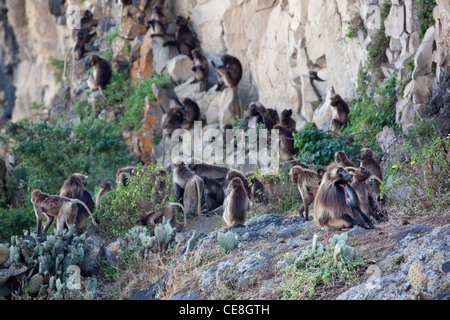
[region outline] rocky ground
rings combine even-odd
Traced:
[[[356,284],[337,285],[331,289],[323,292],[318,290],[310,299],[337,299],[404,300],[411,296],[413,290],[407,275],[412,262],[420,262],[425,268],[425,272],[428,277],[428,293],[435,299],[446,299],[450,297],[449,284],[450,277],[448,273],[450,264],[450,211],[447,211],[425,217],[406,219],[397,213],[388,221],[377,224],[375,229],[367,231],[357,226],[350,230],[338,231],[317,228],[313,221],[303,222],[298,216],[286,216],[275,214],[259,215],[248,220],[245,225],[230,229],[238,236],[239,242],[238,248],[226,254],[214,257],[205,267],[201,267],[186,274],[189,279],[180,287],[174,286],[173,281],[180,276],[176,268],[173,272],[169,269],[157,281],[146,288],[132,294],[128,299],[133,300],[173,299],[178,300],[228,299],[227,290],[233,290],[232,299],[252,299],[279,300],[282,296],[280,285],[282,280],[281,271],[288,266],[283,256],[289,251],[298,256],[303,251],[310,248],[314,234],[318,234],[318,239],[326,248],[329,244],[329,240],[333,235],[348,232],[349,237],[348,244],[355,248],[358,256],[362,257],[368,266],[359,275],[360,282]],[[220,216],[198,217],[190,221],[190,228],[182,234],[181,244],[188,240],[196,229],[197,243],[192,255],[199,253],[217,252],[217,235],[222,223]],[[179,251],[177,263],[184,263],[189,268],[184,256],[185,248]]]

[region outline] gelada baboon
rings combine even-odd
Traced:
[[[60,196],[61,196],[82,201],[84,205],[80,204],[77,204],[78,210],[76,217],[75,223],[77,228],[85,228],[87,224],[87,220],[90,214],[95,208],[95,204],[93,199],[91,195],[86,189],[87,182],[87,178],[85,175],[77,173],[78,174],[72,174],[64,183],[60,190]],[[84,209],[86,205],[89,210]]]
[[[315,171],[308,169],[303,168],[300,166],[295,166],[291,168],[290,173],[291,179],[294,184],[296,184],[301,195],[303,204],[299,211],[299,215],[307,222],[309,218],[309,206],[313,202],[319,188],[322,178],[321,172],[319,173]]]
[[[179,163],[174,165],[173,180],[173,184],[175,193],[178,201],[183,201],[183,205],[187,214],[201,215],[201,201],[204,189],[204,182],[202,178],[187,168],[184,162]]]
[[[251,195],[250,199],[254,202],[259,203],[267,203],[267,197],[265,187],[263,183],[257,178],[256,173],[252,172],[247,172],[246,175],[248,182],[250,190]]]
[[[118,184],[122,184],[125,186],[129,185],[128,184],[128,177],[132,177],[134,174],[134,170],[138,168],[135,166],[128,166],[126,167],[120,168],[116,173],[116,183]]]
[[[247,215],[247,211],[249,204],[249,200],[246,191],[240,178],[233,178],[230,183],[232,189],[230,193],[225,200],[224,205],[224,209],[223,218],[228,227],[234,227],[241,224],[245,223]]]
[[[339,151],[335,153],[335,163],[345,168],[346,167],[356,167],[356,165],[350,160],[348,158],[345,152],[343,151]]]
[[[191,84],[194,84],[198,82],[205,82],[205,84],[209,73],[209,65],[208,61],[199,48],[197,48],[192,51],[192,54],[194,62],[194,66],[192,70],[195,74],[195,80],[192,81]]]
[[[349,120],[348,116],[350,111],[348,106],[346,102],[338,95],[335,95],[332,99],[331,105],[332,109],[332,121],[329,128],[329,131],[336,133],[340,130],[345,128],[346,127]]]
[[[361,161],[360,166],[365,168],[371,172],[374,175],[380,179],[374,179],[374,184],[372,188],[373,192],[375,192],[377,196],[379,196],[381,192],[380,187],[381,184],[383,179],[381,167],[375,158],[375,155],[373,151],[369,148],[365,148],[361,149],[357,159]]]
[[[212,66],[216,71],[218,75],[218,79],[216,91],[223,91],[224,87],[229,87],[233,88],[237,87],[241,79],[243,74],[243,70],[241,62],[235,57],[228,54],[224,54],[221,58],[223,65],[218,67],[212,60]]]
[[[294,119],[292,119],[293,112],[292,109],[288,109],[290,110],[284,110],[281,115],[281,117],[280,124],[285,127],[294,132],[296,131],[296,123]]]
[[[373,228],[373,225],[369,218],[360,210],[357,196],[354,190],[348,183],[352,177],[345,169],[337,165],[333,164],[328,166],[316,195],[314,203],[314,220],[320,227],[327,226],[335,227],[339,229],[350,228],[356,225],[366,228]]]
[[[249,198],[251,197],[251,190],[249,186],[249,183],[245,175],[241,172],[240,171],[231,169],[228,173],[226,178],[229,183],[226,193],[228,195],[232,189],[231,181],[235,178],[240,178],[241,182],[243,186],[246,191]]]
[[[274,130],[279,130],[279,148],[280,160],[283,161],[288,161],[293,159],[298,152],[298,149],[295,147],[294,142],[294,136],[293,138],[294,131],[293,131],[286,127],[279,124],[278,124],[273,127]]]
[[[42,225],[43,215],[47,215],[48,221],[44,229],[45,234],[48,230],[55,218],[57,218],[57,230],[61,231],[73,224],[76,224],[76,218],[78,209],[77,204],[82,204],[91,217],[93,225],[97,226],[97,225],[88,207],[80,200],[59,196],[46,194],[39,190],[34,190],[31,196],[31,201],[33,204],[37,222],[37,235],[41,237],[42,231]]]
[[[157,5],[155,5],[153,9],[152,15],[150,20],[147,22],[147,26],[151,31],[152,32],[151,37],[161,37],[165,35],[168,27],[168,22],[162,10],[161,6]]]
[[[108,61],[104,59],[99,56],[94,54],[90,58],[91,61],[94,67],[94,71],[93,75],[89,75],[88,84],[91,90],[100,90],[101,94],[104,95],[104,91],[109,82],[111,78],[112,73],[111,68]]]
[[[183,54],[193,59],[192,52],[196,47],[194,35],[192,33],[185,19],[181,16],[177,16],[176,21],[177,28],[175,34],[175,40],[169,41],[164,42],[163,46],[165,47],[171,45],[176,46],[180,54]]]
[[[101,189],[100,190],[96,198],[96,205],[98,208],[100,204],[102,199],[108,192],[112,191],[112,186],[111,182],[107,181],[109,182],[103,182],[100,186]]]
[[[183,230],[183,224],[178,221],[176,214],[176,208],[178,207],[182,209],[184,217],[184,225],[186,229],[188,227],[186,214],[184,208],[181,204],[175,203],[168,203],[168,204],[154,211],[147,213],[143,214],[139,217],[139,221],[140,221],[142,225],[146,225],[151,227],[154,229],[157,224],[163,223],[163,218],[170,221],[171,226],[176,229],[177,233]]]
[[[208,177],[203,176],[201,177],[205,183],[204,194],[204,201],[207,211],[211,212],[223,205],[225,198],[225,194],[222,187],[220,183],[213,179],[209,179]]]
[[[257,124],[264,124],[268,130],[272,130],[277,123],[278,122],[277,117],[276,110],[272,109],[268,109],[264,107],[261,103],[256,101],[257,102],[252,102],[249,106],[248,116],[246,120],[247,125],[251,129],[257,129]]]
[[[379,222],[380,218],[376,211],[378,206],[372,195],[371,189],[368,183],[369,179],[373,177],[378,178],[372,175],[370,171],[362,167],[355,169],[352,181],[350,185],[355,191],[357,195],[359,201],[360,209],[365,213],[369,214],[377,220],[378,220]]]
[[[186,97],[183,101],[181,112],[183,116],[183,120],[181,124],[181,128],[188,130],[194,126],[194,122],[196,121],[200,121],[200,109],[197,103],[191,99]]]

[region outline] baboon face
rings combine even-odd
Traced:
[[[160,14],[162,11],[161,7],[159,5],[155,5],[153,9],[153,12],[157,14]]]
[[[185,19],[181,16],[177,16],[176,20],[176,24],[177,26],[181,26],[181,25],[185,24]]]
[[[82,174],[74,174],[73,176],[78,178],[84,186],[87,186],[87,182],[88,176],[86,176]]]
[[[257,103],[254,102],[250,104],[249,109],[249,114],[251,117],[262,116],[263,112],[264,114],[265,108],[262,106],[257,104]]]
[[[85,19],[91,19],[93,18],[93,14],[90,10],[86,10],[85,12],[84,10],[83,17]]]
[[[355,176],[356,180],[360,181],[364,181],[368,179],[371,175],[371,172],[368,170],[362,167],[359,167],[355,172]]]
[[[366,159],[374,158],[373,151],[371,149],[367,148],[364,148],[360,150],[360,153],[357,158],[358,160],[362,161]]]
[[[341,103],[342,99],[339,95],[335,95],[332,99],[331,104],[331,106],[336,106]]]
[[[327,176],[328,180],[330,180],[334,182],[334,184],[345,184],[351,181],[352,177],[350,173],[345,170],[344,168],[336,166],[337,167],[332,168],[332,170],[328,172]]]

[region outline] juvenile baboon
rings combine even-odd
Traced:
[[[243,173],[236,170],[231,169],[228,173],[226,178],[229,183],[226,193],[228,195],[232,188],[231,183],[231,181],[235,178],[240,178],[241,180],[241,182],[245,189],[249,198],[251,198],[251,190],[249,186],[249,183],[246,177]]]
[[[369,214],[377,220],[378,220],[379,222],[380,218],[376,211],[377,206],[377,202],[373,198],[370,186],[368,185],[368,181],[372,176],[371,172],[364,168],[360,167],[354,172],[352,181],[350,185],[355,191],[359,200],[360,208],[364,213]]]
[[[268,130],[272,130],[277,123],[278,122],[275,116],[276,112],[275,110],[266,108],[259,102],[252,102],[249,106],[248,116],[246,120],[247,125],[251,129],[257,129],[257,124],[264,124]]]
[[[204,193],[204,202],[209,213],[213,211],[224,204],[225,194],[222,187],[219,182],[213,179],[210,179],[204,176],[200,177],[202,178],[205,184]]]
[[[177,201],[183,201],[183,205],[187,214],[192,214],[201,215],[201,201],[204,189],[204,182],[202,178],[190,170],[186,167],[185,163],[181,162],[174,165],[173,180],[173,184],[175,193],[177,197]]]
[[[200,120],[200,109],[197,103],[191,99],[187,98],[186,97],[183,101],[183,105],[181,113],[183,114],[183,121],[181,125],[182,128],[188,130],[194,126],[194,122]]]
[[[205,85],[209,72],[209,65],[208,61],[199,48],[197,48],[192,51],[192,54],[194,62],[194,66],[192,70],[195,74],[195,80],[192,81],[191,84],[194,84],[198,82],[205,82]]]
[[[379,196],[381,192],[380,188],[381,182],[383,179],[381,167],[375,158],[374,152],[369,148],[365,148],[361,149],[357,159],[361,161],[360,166],[365,168],[371,172],[371,173],[379,178],[378,180],[374,180],[374,185],[372,189],[376,194],[378,196]]]
[[[283,161],[288,161],[293,159],[298,152],[298,149],[295,147],[294,142],[293,131],[286,127],[278,124],[273,127],[274,130],[279,130],[279,144],[280,160]]]
[[[80,29],[74,28],[72,31],[72,37],[74,44],[71,48],[68,49],[65,55],[64,62],[63,75],[66,75],[67,65],[67,59],[70,51],[74,52],[73,59],[77,60],[81,60],[87,50],[86,45],[90,43],[96,36],[96,32],[91,33],[91,31],[97,27],[100,21],[101,20],[93,19],[93,15],[91,11],[85,10],[82,15],[80,22]]]
[[[263,183],[257,178],[255,173],[253,172],[247,172],[246,175],[248,182],[250,190],[251,195],[250,199],[254,202],[259,203],[267,203],[267,197],[265,187]]]
[[[75,222],[77,228],[85,228],[87,224],[87,220],[90,214],[95,208],[95,204],[93,199],[90,193],[86,190],[87,182],[87,177],[81,174],[72,174],[64,183],[60,190],[60,196],[61,196],[82,201],[84,205],[80,204],[77,204],[78,209],[76,217]],[[84,209],[86,205],[89,210]]]
[[[31,201],[33,205],[37,222],[37,235],[41,237],[42,231],[42,225],[43,215],[47,215],[48,221],[44,229],[45,234],[48,230],[55,218],[57,218],[57,230],[61,231],[73,224],[76,224],[77,208],[77,204],[82,204],[91,217],[92,222],[95,226],[97,225],[88,207],[81,201],[77,199],[71,199],[66,197],[46,194],[39,190],[34,190],[31,196]]]
[[[88,83],[91,90],[100,90],[101,94],[104,95],[104,91],[106,87],[109,83],[112,73],[111,68],[108,61],[104,59],[99,56],[94,54],[90,58],[91,61],[94,67],[94,74],[89,76]]]
[[[109,182],[103,182],[100,186],[101,189],[98,194],[96,198],[96,205],[98,208],[100,204],[102,199],[108,192],[112,191],[112,186],[111,182],[107,181]]]
[[[86,51],[85,45],[85,41],[83,33],[81,30],[77,30],[79,31],[76,31],[74,40],[73,51],[74,56],[72,57],[76,60],[81,60],[84,55],[84,54]]]
[[[134,174],[133,171],[138,168],[135,166],[126,166],[128,167],[120,168],[116,173],[116,183],[118,184],[122,184],[125,186],[129,185],[128,184],[128,179],[129,175],[131,178]]]
[[[147,26],[152,32],[151,36],[152,38],[157,36],[161,37],[165,35],[168,27],[168,23],[167,19],[162,11],[162,9],[159,5],[155,5],[157,6],[154,6],[151,18],[147,23]]]
[[[331,105],[332,107],[332,121],[329,128],[329,131],[336,133],[340,130],[345,128],[346,127],[349,120],[348,116],[350,111],[348,106],[346,102],[338,95],[335,95],[332,99]]]
[[[192,33],[184,18],[180,16],[177,16],[176,21],[177,28],[175,34],[175,40],[170,41],[166,41],[163,45],[165,47],[171,45],[176,46],[180,54],[183,54],[193,59],[192,52],[196,47],[194,35]]]
[[[218,67],[212,60],[212,66],[216,71],[218,75],[218,79],[216,91],[223,91],[224,87],[229,87],[233,88],[237,87],[241,79],[243,74],[243,70],[241,62],[235,57],[228,54],[224,54],[221,58],[223,65]]]
[[[183,230],[183,224],[178,221],[176,214],[176,208],[178,207],[182,209],[184,217],[184,227],[188,229],[187,219],[186,214],[184,208],[181,204],[175,203],[169,203],[162,207],[157,210],[147,213],[143,214],[139,217],[139,221],[140,221],[142,225],[146,225],[151,227],[154,229],[156,225],[162,223],[164,218],[170,221],[171,226],[176,229],[177,233]]]
[[[246,191],[240,178],[233,178],[230,183],[232,189],[230,193],[225,200],[224,205],[224,209],[223,218],[228,227],[234,227],[240,224],[244,224],[246,220],[247,214],[247,209],[249,204],[249,200]]]
[[[305,169],[300,166],[293,166],[290,172],[290,175],[293,183],[296,184],[301,195],[302,199],[303,205],[300,209],[299,214],[307,222],[309,218],[309,206],[313,202],[319,188],[322,178],[321,172],[319,173],[313,170]]]
[[[185,121],[184,116],[184,112],[182,107],[173,107],[175,108],[170,108],[163,116],[161,122],[161,128],[163,132],[163,136],[171,136],[174,131],[183,127]]]
[[[294,132],[296,131],[296,123],[294,119],[292,119],[293,112],[292,109],[288,109],[290,110],[284,110],[281,115],[281,119],[280,124],[285,127]]]
[[[335,153],[335,163],[345,168],[346,167],[356,167],[356,165],[350,160],[348,158],[345,152],[343,151],[339,151]]]
[[[366,228],[373,228],[373,225],[369,218],[360,210],[357,196],[354,190],[348,183],[351,179],[351,175],[343,168],[337,165],[333,164],[328,166],[316,195],[314,203],[314,220],[320,227],[327,226],[331,226],[339,229],[348,228],[357,225]]]

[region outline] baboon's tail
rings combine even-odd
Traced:
[[[94,218],[93,217],[91,212],[87,206],[83,201],[76,199],[71,199],[72,202],[76,204],[80,204],[83,205],[89,214],[91,218],[94,225],[94,226],[98,226],[97,225]]]

